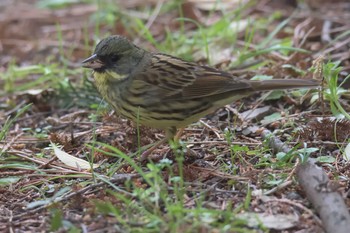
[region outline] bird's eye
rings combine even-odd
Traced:
[[[118,61],[120,58],[121,57],[117,55],[113,55],[112,57],[111,55],[110,61],[114,63]]]

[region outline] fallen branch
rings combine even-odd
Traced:
[[[345,233],[349,232],[350,220],[350,215],[342,197],[336,190],[329,188],[329,180],[327,175],[321,168],[316,165],[312,159],[308,159],[306,162],[299,165],[296,170],[296,176],[299,183],[305,192],[308,200],[312,203],[321,219],[325,231],[330,232]],[[263,130],[261,134],[264,139],[269,139],[269,145],[273,150],[288,153],[291,149],[279,139],[273,136],[271,132],[267,130]]]
[[[343,233],[349,232],[350,222],[350,218],[348,210],[341,195],[335,190],[329,187],[330,182],[326,173],[319,167],[314,163],[314,160],[309,159],[308,161],[298,166],[296,173],[299,184],[303,187],[308,199],[313,205],[320,216],[324,225],[326,232],[336,232]]]

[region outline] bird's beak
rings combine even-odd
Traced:
[[[82,66],[86,68],[97,69],[103,67],[104,65],[98,58],[96,54],[93,54],[93,55],[83,61],[82,62]]]

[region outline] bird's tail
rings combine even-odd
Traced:
[[[274,79],[272,80],[252,81],[251,82],[251,86],[253,90],[258,91],[278,90],[283,89],[290,89],[309,88],[316,88],[320,86],[320,82],[316,80],[310,79],[309,80],[305,79]]]

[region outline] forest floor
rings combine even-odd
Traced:
[[[350,62],[350,3],[346,1],[323,1],[311,0],[300,3],[291,0],[233,1],[194,1],[134,0],[130,1],[94,0],[2,0],[0,6],[0,232],[324,232],[340,232],[350,221],[348,210],[350,204],[349,193],[350,125],[349,84]],[[165,144],[153,151],[150,162],[142,163],[137,159],[145,149],[164,137],[164,131],[141,126],[113,113],[95,89],[91,71],[81,67],[81,61],[89,56],[100,39],[113,34],[124,35],[141,47],[151,51],[158,51],[226,71],[240,78],[252,79],[290,78],[319,79],[321,88],[310,90],[295,90],[258,93],[221,108],[185,129],[180,142],[182,150]],[[335,208],[343,215],[339,223],[333,213],[322,212]],[[335,198],[337,205],[329,201],[329,197]],[[196,156],[187,155],[190,149]],[[318,166],[321,173],[313,173]]]

